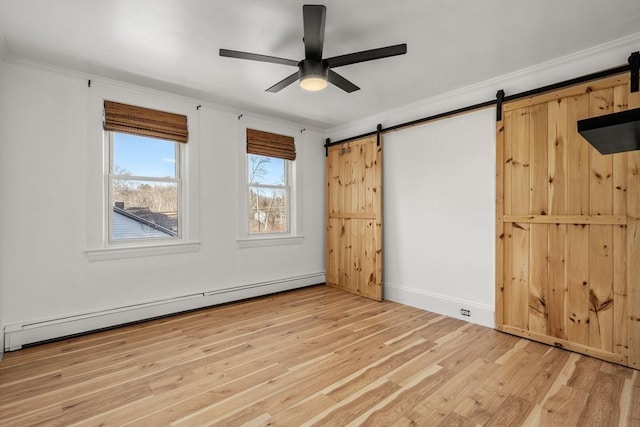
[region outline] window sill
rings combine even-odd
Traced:
[[[103,249],[86,250],[85,252],[89,261],[98,261],[120,259],[152,256],[196,252],[200,249],[200,242],[192,242],[190,243],[177,243],[157,245],[120,247],[115,247]]]
[[[292,245],[296,245],[301,244],[304,238],[303,236],[288,236],[284,237],[258,237],[242,239],[237,240],[238,247],[241,249],[245,248],[264,247],[275,246]]]

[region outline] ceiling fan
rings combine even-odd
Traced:
[[[347,54],[323,59],[322,55],[324,39],[326,9],[325,5],[303,5],[303,14],[305,58],[299,61],[264,55],[225,49],[219,51],[220,56],[289,65],[298,67],[298,71],[294,73],[267,89],[266,91],[275,93],[300,79],[300,86],[305,90],[315,91],[324,89],[329,82],[349,93],[361,89],[332,70],[337,67],[404,54],[407,50],[407,44],[401,44]]]

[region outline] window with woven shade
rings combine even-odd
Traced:
[[[180,146],[188,141],[187,116],[104,100],[104,129],[107,133],[109,146],[109,166],[107,195],[109,242],[119,244],[153,240],[175,240],[181,237],[182,208],[181,203],[182,183],[180,165]]]
[[[246,128],[246,133],[248,204],[248,234],[281,234],[290,232],[290,209],[291,171],[292,161],[296,159],[295,141],[293,137]]]
[[[247,153],[252,154],[289,160],[295,160],[296,156],[295,141],[293,137],[251,129],[246,129],[246,135]]]
[[[108,131],[122,132],[137,135],[174,141],[184,143],[188,142],[188,132],[187,117],[183,115],[119,103],[111,101],[104,101],[104,129]]]

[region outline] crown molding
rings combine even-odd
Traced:
[[[568,54],[564,56],[471,85],[466,86],[403,106],[370,116],[351,123],[328,129],[325,134],[335,140],[375,130],[378,123],[382,123],[384,128],[400,123],[494,99],[498,90],[503,89],[508,95],[522,92],[572,78],[578,75],[584,75],[625,64],[630,53],[640,48],[640,32],[628,36]]]
[[[321,134],[325,133],[324,129],[308,123],[289,120],[254,111],[221,104],[206,100],[206,96],[200,96],[199,92],[186,88],[176,86],[175,90],[164,90],[138,84],[130,83],[124,81],[85,72],[49,63],[13,55],[8,53],[3,60],[6,63],[43,70],[52,73],[81,80],[91,81],[91,86],[104,86],[120,88],[144,94],[168,97],[182,102],[189,103],[220,112],[231,113],[235,115],[241,115],[275,123],[297,129],[303,129]],[[0,40],[0,59],[2,51],[1,38]]]

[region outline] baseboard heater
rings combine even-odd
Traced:
[[[4,327],[5,351],[19,350],[26,345],[39,343],[133,323],[187,311],[270,294],[318,284],[325,282],[325,272],[314,273],[262,282],[258,282],[186,295],[82,313],[61,317],[11,324]]]

